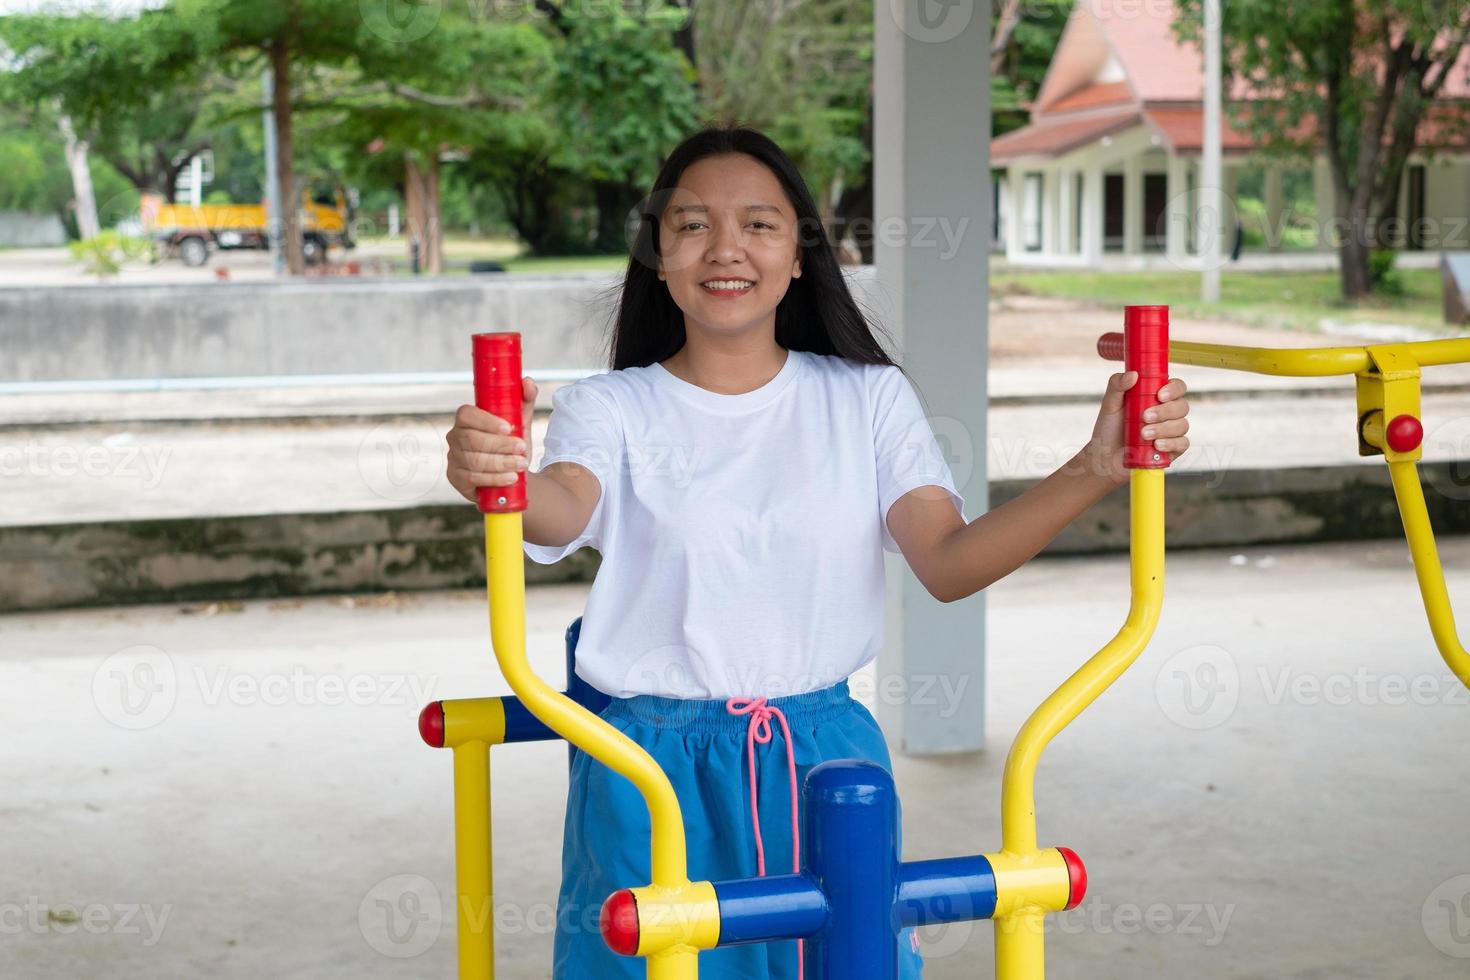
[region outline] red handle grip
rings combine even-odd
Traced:
[[[508,422],[511,427],[510,436],[524,440],[521,336],[514,332],[476,334],[472,336],[473,378],[476,406]],[[483,513],[498,513],[524,511],[527,506],[525,474],[522,470],[513,485],[478,487],[478,508]]]
[[[1124,417],[1125,466],[1129,468],[1166,468],[1171,461],[1170,455],[1157,449],[1152,440],[1145,440],[1141,434],[1144,412],[1160,402],[1156,393],[1168,381],[1168,342],[1169,310],[1168,306],[1126,306],[1122,356],[1125,371],[1137,371],[1138,379],[1125,394]],[[1109,334],[1099,340],[1099,352],[1106,356]]]

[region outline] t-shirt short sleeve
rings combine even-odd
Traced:
[[[955,486],[949,463],[936,438],[912,384],[896,366],[881,366],[870,373],[871,397],[879,505],[878,517],[884,550],[898,554],[900,550],[887,525],[888,511],[901,496],[918,487],[933,485],[948,491],[962,517],[964,501]]]
[[[613,503],[610,498],[617,493],[616,468],[622,441],[622,428],[611,398],[595,389],[588,378],[557,389],[553,395],[553,408],[543,442],[544,451],[537,473],[556,462],[576,462],[596,475],[601,487],[598,501],[583,532],[566,545],[558,547],[523,542],[524,551],[534,562],[551,564],[587,545],[601,552]]]

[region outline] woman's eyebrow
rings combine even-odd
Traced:
[[[672,208],[672,213],[676,215],[695,212],[707,213],[709,209],[706,205],[680,205]],[[759,203],[746,205],[745,211],[749,212],[756,211],[780,214],[782,210],[774,205]]]

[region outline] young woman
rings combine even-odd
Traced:
[[[884,551],[900,552],[929,592],[945,603],[970,596],[1020,566],[1127,475],[1122,463],[1122,401],[1133,374],[1111,377],[1089,442],[1069,463],[1013,501],[971,521],[911,383],[880,346],[849,291],[800,173],[777,144],[748,128],[720,127],[693,134],[669,155],[651,192],[627,268],[611,348],[611,370],[556,390],[541,469],[526,474],[525,553],[548,564],[587,544],[602,552],[602,563],[588,597],[577,654],[577,674],[614,698],[602,717],[649,751],[673,781],[688,834],[691,879],[714,881],[799,870],[799,788],[807,770],[828,758],[864,758],[892,767],[887,747],[872,714],[850,697],[846,678],[876,657],[883,633]],[[644,963],[607,950],[597,929],[600,904],[613,891],[649,881],[648,814],[631,783],[580,752],[570,775],[553,973],[558,980],[643,978]],[[524,442],[496,417],[463,405],[448,436],[448,479],[470,501],[477,487],[511,484],[527,466],[535,383],[524,379]],[[799,942],[710,949],[699,956],[703,980],[799,977]],[[1164,388],[1143,436],[1176,456],[1188,449],[1185,386],[1174,378]],[[912,929],[901,940],[901,977],[919,977],[922,964]]]

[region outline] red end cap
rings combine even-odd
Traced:
[[[1069,900],[1064,910],[1069,910],[1078,907],[1085,897],[1088,883],[1087,871],[1079,856],[1069,848],[1059,846],[1058,850],[1063,857],[1069,874],[1070,888]]]
[[[1105,333],[1100,336],[1097,343],[1097,350],[1102,359],[1114,361],[1123,361],[1125,354],[1125,337],[1123,333],[1114,331]]]
[[[1401,453],[1412,451],[1420,446],[1423,436],[1423,428],[1420,420],[1414,416],[1406,414],[1395,417],[1385,429],[1386,442],[1391,450]]]
[[[636,955],[639,943],[639,924],[636,900],[631,890],[623,889],[612,894],[603,904],[600,914],[600,928],[607,946],[619,955],[630,956]]]
[[[435,701],[429,704],[420,713],[418,722],[419,732],[425,743],[432,747],[443,748],[445,740],[445,722],[442,702]]]

